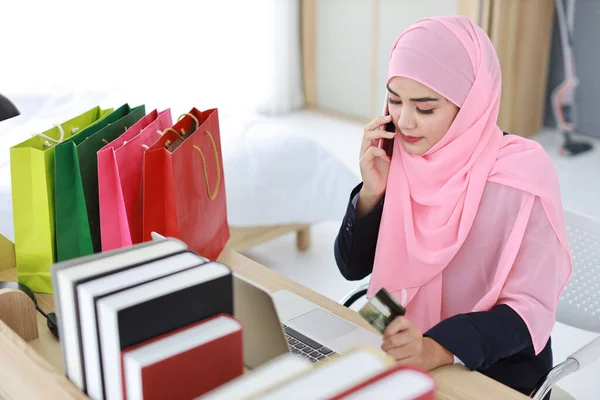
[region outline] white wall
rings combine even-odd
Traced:
[[[379,10],[379,20],[381,23],[379,27],[378,40],[377,66],[376,95],[377,102],[376,109],[371,111],[373,116],[378,115],[383,109],[383,102],[386,94],[385,83],[387,75],[388,64],[391,47],[398,36],[405,30],[415,21],[422,18],[429,17],[447,15],[457,15],[457,9],[456,1],[450,0],[379,0],[380,5]]]
[[[121,93],[130,104],[151,103],[160,108],[172,107],[178,103],[203,109],[228,105],[250,109],[257,103],[264,103],[276,90],[272,88],[287,72],[289,76],[278,88],[282,96],[301,89],[287,82],[299,80],[295,75],[294,56],[282,63],[270,62],[287,57],[291,48],[298,47],[296,34],[285,32],[272,33],[281,25],[290,26],[287,18],[298,19],[290,0],[170,0],[156,4],[143,0],[105,0],[93,3],[79,0],[0,0],[0,38],[1,44],[0,91],[9,98],[19,95],[55,95],[59,92],[84,92]],[[278,40],[291,42],[281,46]],[[285,12],[289,5],[291,12]]]
[[[317,32],[316,61],[317,103],[320,107],[345,114],[363,117],[368,116],[371,67],[371,28],[370,24],[372,9],[371,0],[317,0],[317,19],[316,28]]]
[[[385,79],[390,48],[397,36],[416,20],[428,16],[455,15],[457,11],[456,0],[317,0],[316,43],[316,63],[317,107],[357,118],[369,120],[381,113],[385,92]]]

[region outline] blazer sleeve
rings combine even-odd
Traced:
[[[360,280],[371,274],[374,260],[378,234],[383,208],[383,200],[372,210],[367,214],[358,219],[356,215],[356,206],[359,192],[362,187],[362,182],[352,190],[345,215],[334,243],[334,254],[337,266],[344,278],[351,281]]]
[[[500,304],[487,311],[455,315],[440,322],[423,335],[433,339],[453,354],[471,370],[475,370],[488,368],[499,360],[520,352],[528,347],[533,346],[527,326],[518,314],[508,305]]]

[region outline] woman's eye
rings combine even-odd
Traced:
[[[389,103],[394,105],[398,105],[403,103],[399,100],[395,100],[391,98],[388,98]]]
[[[417,112],[421,114],[428,115],[433,114],[433,110],[434,109],[424,110],[417,108]]]

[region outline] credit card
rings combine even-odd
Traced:
[[[381,288],[359,311],[359,314],[372,326],[379,332],[382,334],[388,324],[398,316],[404,316],[406,312],[405,308],[397,302],[385,288]]]

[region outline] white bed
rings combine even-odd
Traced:
[[[220,110],[220,125],[229,223],[232,231],[231,246],[240,251],[288,232],[297,232],[297,249],[306,250],[309,245],[309,228],[312,223],[327,220],[342,220],[350,191],[358,182],[357,176],[337,158],[307,136],[295,132],[293,126],[282,124],[279,120],[248,113]],[[76,95],[42,96],[25,96],[11,98],[22,112],[21,116],[0,123],[0,233],[13,241],[12,206],[10,180],[9,148],[30,136],[33,132],[45,130],[54,124],[70,118],[96,105],[117,107],[121,104],[118,97],[97,93],[84,93]],[[192,106],[186,104],[181,107],[167,105],[172,108],[173,119]],[[145,102],[147,111],[155,107],[162,108]],[[130,106],[137,103],[129,99]]]

